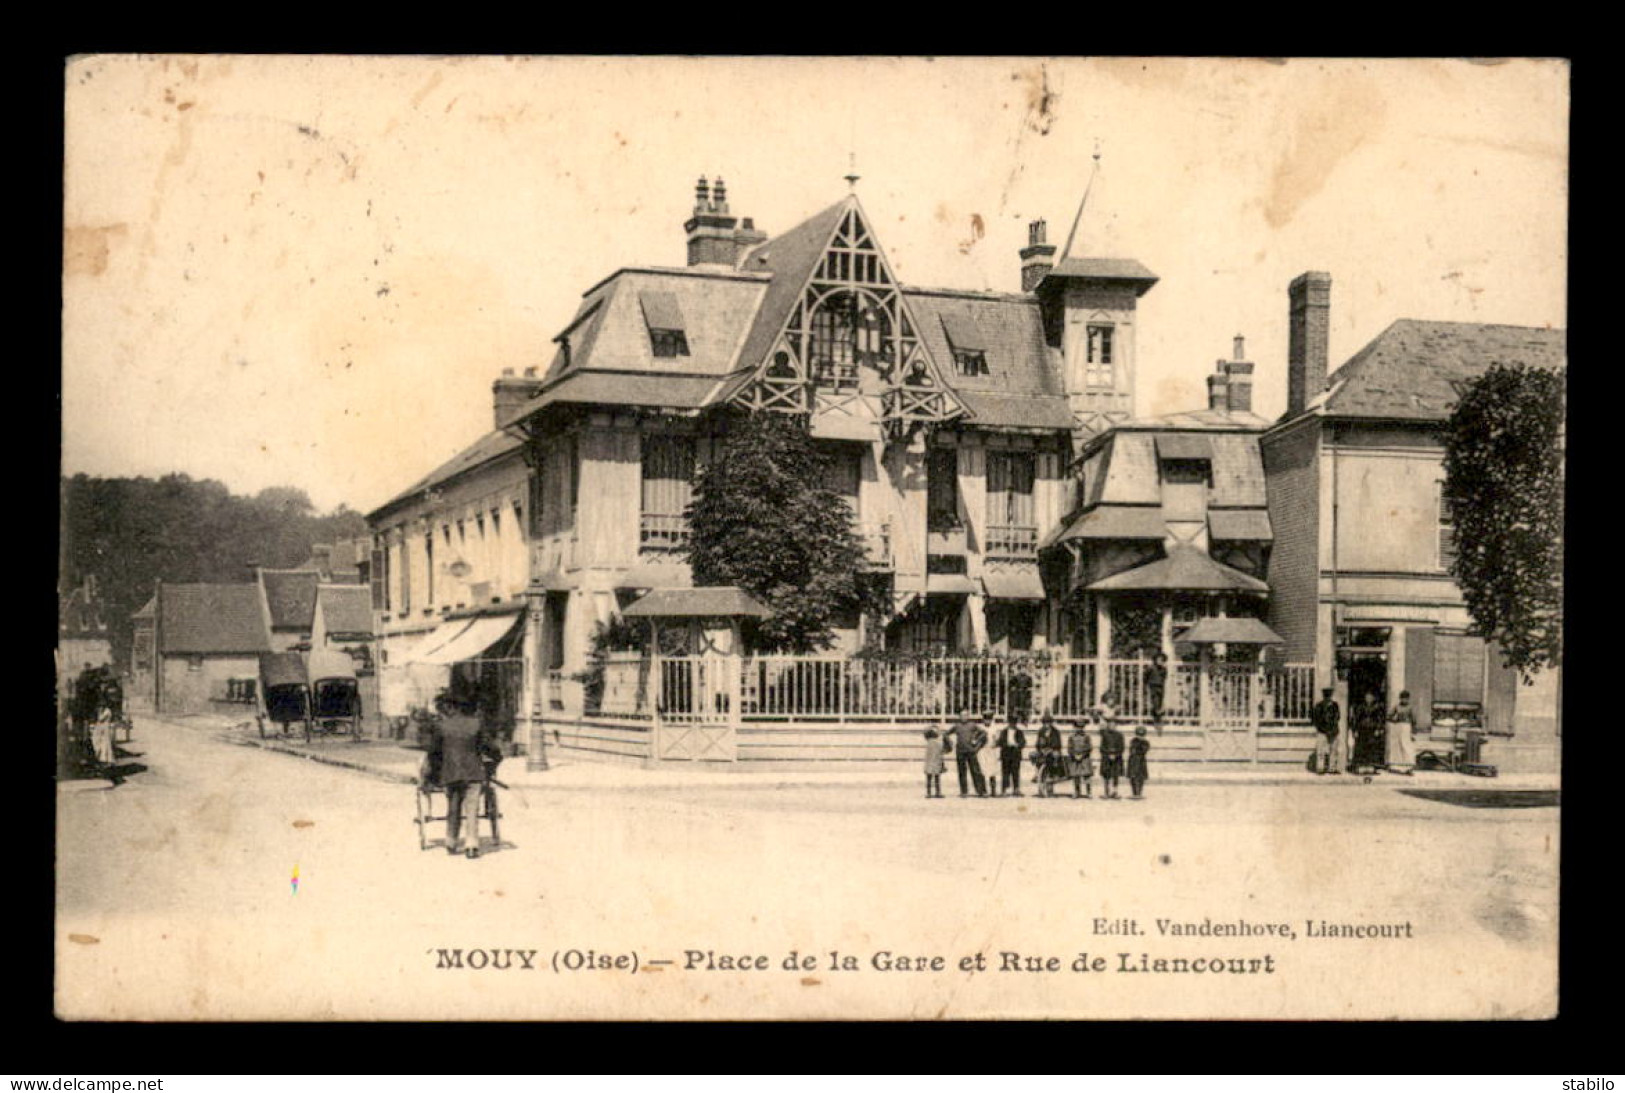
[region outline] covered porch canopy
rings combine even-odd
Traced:
[[[773,616],[772,610],[738,586],[715,586],[697,588],[669,588],[651,590],[621,612],[624,619],[646,619],[649,623],[653,653],[659,654],[658,632],[662,624],[681,622],[689,626],[700,626],[705,619],[726,619],[732,639],[732,652],[741,652],[740,621],[746,618],[764,619]]]
[[[1284,640],[1260,620],[1249,617],[1209,617],[1198,621],[1177,637],[1178,642],[1201,645],[1223,644],[1228,645],[1284,645]]]
[[[1235,636],[1207,638],[1209,644],[1279,644],[1280,639],[1258,622],[1262,634],[1244,625],[1253,619],[1204,619],[1176,638],[1174,631],[1175,602],[1191,597],[1268,596],[1268,584],[1218,561],[1194,546],[1175,545],[1160,559],[1106,577],[1086,585],[1084,591],[1095,595],[1097,639],[1103,656],[1109,655],[1112,645],[1112,601],[1120,596],[1149,595],[1160,602],[1159,644],[1164,655],[1174,658],[1176,642],[1191,642],[1191,632],[1198,635],[1223,633]],[[1205,623],[1231,624],[1220,628],[1197,629]]]

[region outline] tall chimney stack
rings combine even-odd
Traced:
[[[1330,273],[1311,270],[1298,276],[1289,284],[1288,417],[1295,416],[1303,412],[1308,403],[1325,389],[1328,371],[1329,337]]]
[[[1226,362],[1220,361],[1216,363],[1215,372],[1206,377],[1208,392],[1208,410],[1226,413],[1229,409],[1228,376],[1225,367]]]
[[[1255,365],[1245,359],[1245,345],[1243,336],[1238,334],[1234,339],[1232,359],[1221,365],[1227,377],[1228,393],[1228,410],[1234,412],[1252,412],[1252,376]]]
[[[1046,220],[1040,219],[1029,223],[1029,245],[1020,251],[1022,292],[1027,293],[1033,292],[1053,267],[1056,248],[1046,242],[1047,229]]]
[[[526,368],[524,377],[516,377],[512,368],[504,368],[500,377],[493,382],[493,403],[495,427],[499,429],[511,423],[521,407],[538,393],[542,386],[542,380],[537,377],[535,368]]]
[[[734,231],[738,220],[729,215],[724,181],[719,176],[713,187],[703,175],[696,184],[696,199],[693,216],[683,226],[687,236],[688,266],[707,265],[734,267],[739,245]]]

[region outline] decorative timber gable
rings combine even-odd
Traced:
[[[858,427],[880,423],[889,437],[904,436],[913,426],[939,424],[969,412],[926,347],[896,279],[854,196],[846,200],[829,237],[806,273],[787,269],[782,275],[806,278],[753,377],[734,394],[733,401],[742,407],[811,416],[815,423],[846,419]]]

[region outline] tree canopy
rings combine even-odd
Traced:
[[[62,495],[59,576],[62,588],[76,587],[88,575],[95,574],[117,663],[127,663],[131,639],[130,617],[154,595],[156,582],[241,582],[249,579],[249,564],[288,568],[309,560],[313,544],[366,535],[365,518],[344,506],[319,516],[302,490],[285,487],[268,488],[252,498],[233,495],[223,483],[176,474],[157,478],[99,478],[81,474],[61,480]]]
[[[1562,644],[1564,371],[1496,365],[1464,387],[1446,426],[1445,496],[1453,521],[1456,553],[1451,567],[1478,631],[1503,647],[1509,667],[1515,667],[1527,678],[1543,668],[1561,664]]]
[[[840,493],[829,487],[829,465],[812,443],[801,420],[787,415],[760,413],[740,420],[710,464],[698,472],[690,514],[690,541],[686,550],[696,586],[740,586],[774,609],[775,615],[747,630],[759,647],[802,653],[830,648],[842,620],[885,609],[885,591],[866,573],[864,545],[855,528],[852,510]]]

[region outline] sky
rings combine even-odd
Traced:
[[[1064,243],[1086,187],[1090,190],[1072,253],[1138,259],[1162,279],[1139,303],[1137,414],[1159,414],[1203,406],[1206,376],[1240,333],[1256,366],[1255,409],[1272,418],[1285,408],[1288,281],[1307,269],[1332,273],[1330,349],[1334,368],[1399,318],[1566,327],[1568,66],[1556,61],[1329,60],[318,57],[101,55],[74,58],[65,69],[62,471],[110,476],[183,473],[251,493],[275,484],[304,488],[319,508],[374,509],[492,428],[491,383],[505,368],[545,367],[584,290],[624,265],[682,265],[696,177],[725,177],[732,210],[772,236],[844,196],[848,173],[899,278],[911,285],[1016,291],[1028,220],[1047,218],[1051,242]]]

